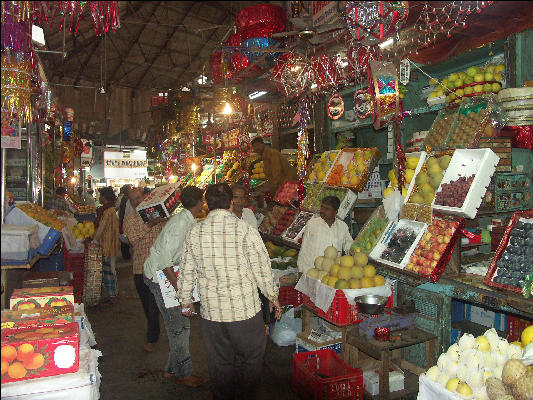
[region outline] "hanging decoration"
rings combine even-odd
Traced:
[[[278,81],[282,89],[282,93],[287,97],[293,97],[298,96],[308,89],[309,89],[315,79],[315,75],[311,66],[305,58],[299,54],[293,53],[287,53],[288,55],[286,61],[279,60],[275,67],[274,74],[274,80]],[[283,65],[277,65],[282,61]]]
[[[306,171],[306,162],[309,155],[309,149],[307,125],[310,119],[310,107],[308,99],[301,97],[299,104],[299,114],[298,141],[297,162],[298,184],[298,204],[300,206],[305,196],[304,191],[304,182]]]
[[[72,132],[72,122],[70,121],[66,121],[64,122],[63,131],[63,142],[69,142],[71,138]]]
[[[358,41],[363,45],[375,45],[379,43],[401,29],[404,25],[408,16],[408,1],[350,1],[346,3],[344,15],[348,29],[354,40]]]
[[[371,61],[370,66],[368,79],[373,107],[373,125],[376,130],[380,129],[394,118],[399,112],[399,101],[398,80],[396,70],[393,64],[389,62],[383,62]]]
[[[258,38],[251,38],[246,40],[242,43],[243,47],[247,49],[256,48],[269,48],[279,43],[279,41],[271,38],[260,37]],[[251,62],[255,62],[265,54],[261,52],[255,52],[247,50],[244,50],[243,53],[246,58]],[[265,58],[266,62],[271,66],[274,62],[280,55],[280,53],[269,53]]]
[[[326,90],[330,88],[335,87],[340,84],[342,75],[338,65],[335,57],[330,57],[326,54],[316,57],[312,57],[311,62],[311,66],[314,74],[315,82],[318,86],[318,90],[321,91]]]
[[[283,8],[272,4],[257,4],[242,9],[238,14],[235,20],[237,31],[241,36],[243,40],[260,37],[269,38],[275,33],[281,32],[285,30],[287,23],[287,19],[286,14]]]
[[[405,59],[400,62],[400,68],[399,81],[402,85],[406,86],[409,81],[410,77],[410,70],[411,64],[409,60]]]
[[[348,45],[347,57],[351,74],[356,82],[366,80],[369,67],[369,63],[372,59],[377,61],[381,60],[381,54],[379,46],[365,46],[351,40]]]
[[[368,88],[362,88],[364,89],[359,89],[354,92],[354,98],[353,102],[354,106],[354,110],[359,119],[364,119],[368,117],[372,111],[372,103],[370,94]]]
[[[2,89],[1,93],[2,99],[2,113],[6,113],[12,121],[17,121],[20,119],[24,122],[28,122],[32,120],[31,97],[31,80],[32,68],[31,61],[26,59],[22,53],[9,54],[2,54],[1,69],[1,81]]]
[[[341,118],[344,113],[344,102],[342,96],[339,96],[341,95],[337,93],[333,95],[332,95],[329,100],[326,108],[327,108],[327,113],[330,119],[335,120]]]

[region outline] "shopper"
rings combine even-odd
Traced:
[[[232,189],[226,184],[215,184],[208,187],[206,193],[206,199],[210,212],[205,220],[192,227],[187,237],[181,263],[181,272],[178,277],[178,298],[182,305],[183,315],[193,316],[192,292],[196,280],[201,304],[202,328],[214,399],[254,399],[259,383],[266,343],[266,339],[257,287],[269,299],[278,319],[281,317],[281,307],[277,298],[278,290],[274,283],[268,253],[258,232],[229,211],[232,199]]]
[[[151,220],[147,223],[144,222],[137,212],[132,212],[125,217],[124,224],[124,233],[131,244],[133,249],[132,264],[134,283],[143,307],[144,312],[147,319],[147,327],[146,342],[144,346],[145,350],[150,352],[154,350],[153,343],[157,342],[160,334],[159,317],[159,310],[153,294],[145,283],[143,277],[143,270],[144,264],[150,253],[150,249],[164,226],[165,220],[159,218]],[[141,188],[132,188],[129,193],[129,200],[134,208],[141,203],[145,196]]]
[[[45,207],[46,209],[53,210],[69,211],[75,214],[76,209],[70,206],[70,204],[66,201],[65,197],[67,193],[66,187],[57,187],[55,193],[54,197],[48,200]]]
[[[279,151],[265,145],[262,138],[257,137],[252,140],[252,147],[254,152],[262,156],[267,183],[263,187],[263,191],[267,191],[273,193],[275,193],[281,184],[287,181],[297,181],[297,176],[296,169],[290,165],[287,159]]]
[[[180,265],[180,260],[186,235],[190,228],[196,223],[195,218],[201,211],[203,207],[203,191],[198,188],[190,186],[181,191],[181,200],[184,210],[174,216],[168,221],[151,248],[150,255],[144,265],[145,282],[154,295],[166,328],[170,349],[165,371],[165,377],[175,377],[176,383],[191,387],[196,387],[206,383],[205,379],[192,373],[192,362],[190,357],[189,348],[190,321],[181,314],[180,307],[166,308],[159,284],[157,275],[158,271],[163,271],[170,284],[178,291],[177,280],[172,267]]]
[[[121,253],[124,260],[131,260],[130,244],[131,245],[123,235],[123,224],[125,216],[135,211],[131,204],[129,200],[129,192],[133,186],[127,184],[122,187],[120,191],[120,195],[115,204],[115,206],[118,211],[120,242]]]
[[[348,253],[353,242],[347,224],[343,221],[337,218],[337,213],[340,206],[340,200],[335,196],[327,196],[322,199],[320,210],[320,215],[312,218],[308,221],[305,227],[300,251],[298,255],[297,265],[300,272],[305,273],[310,269],[314,267],[314,262],[317,257],[323,255],[325,249],[330,246],[334,246],[338,252],[343,252]]]
[[[103,284],[109,295],[111,302],[115,303],[118,299],[118,287],[115,264],[119,246],[119,226],[114,205],[116,200],[112,187],[104,187],[99,189],[100,195],[100,203],[103,205],[97,209],[96,228],[93,241],[101,246],[102,250],[103,261],[102,272]]]
[[[87,203],[85,203],[89,206],[94,207],[96,206],[96,203],[94,197],[94,193],[93,189],[88,189],[87,192]]]

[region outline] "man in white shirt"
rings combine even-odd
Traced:
[[[156,302],[163,318],[167,333],[170,348],[165,373],[166,379],[175,376],[176,383],[191,387],[196,387],[206,383],[205,379],[192,373],[192,363],[189,351],[189,343],[190,323],[189,319],[182,315],[181,307],[166,308],[158,282],[157,273],[162,270],[170,283],[178,291],[177,280],[172,267],[179,265],[183,250],[186,236],[190,229],[196,222],[195,218],[201,211],[203,207],[203,190],[190,186],[181,191],[181,200],[184,210],[172,217],[166,224],[150,249],[150,255],[144,264],[145,282],[155,296]]]
[[[314,262],[317,257],[323,255],[325,249],[330,246],[334,246],[341,256],[342,251],[348,253],[353,242],[347,224],[336,217],[338,209],[340,205],[340,200],[334,196],[328,196],[321,200],[320,216],[315,216],[308,221],[305,228],[301,248],[298,257],[297,263],[299,271],[304,274],[310,269],[314,267]]]
[[[245,208],[247,201],[246,190],[244,186],[240,184],[233,184],[231,187],[233,195],[232,205],[231,210],[236,216],[249,224],[253,229],[258,229],[257,220],[252,210],[246,207]]]

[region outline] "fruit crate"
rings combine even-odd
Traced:
[[[362,250],[360,251],[368,255],[371,252],[375,245],[370,242],[370,247],[363,243],[363,241],[367,236],[371,236],[373,234],[369,231],[374,231],[374,228],[378,219],[383,219],[385,222],[385,226],[389,225],[389,221],[385,213],[384,206],[380,205],[371,215],[361,230],[356,237],[352,246],[358,247]],[[376,244],[381,235],[383,231],[382,229],[379,234],[374,236],[376,236]]]
[[[457,149],[454,153],[441,183],[435,194],[435,198],[432,205],[433,209],[441,212],[445,214],[450,214],[472,219],[475,218],[478,209],[485,195],[486,190],[489,185],[496,166],[498,164],[499,158],[491,149]],[[469,177],[473,175],[473,180],[461,207],[453,207],[436,204],[438,193],[442,191],[442,186],[463,177]]]
[[[507,340],[510,342],[516,341],[520,341],[522,332],[527,326],[533,325],[533,321],[520,318],[512,315],[508,315],[507,322]]]
[[[48,231],[41,244],[37,249],[37,253],[44,255],[48,254],[53,248],[58,240],[61,236],[61,232],[51,227]]]
[[[39,260],[38,265],[39,272],[47,272],[64,271],[64,253],[59,253],[57,254],[51,254],[48,258],[44,258]]]
[[[533,200],[531,176],[526,173],[498,173],[494,175],[494,188],[495,202],[494,207],[496,211],[514,210],[527,209],[533,206]]]
[[[280,185],[278,189],[273,198],[274,201],[284,206],[290,206],[294,201],[298,201],[298,181],[290,182],[292,181],[287,181]]]
[[[440,110],[435,119],[421,147],[421,148],[425,149],[429,147],[430,150],[440,149],[444,148],[444,140],[448,137],[449,133],[455,126],[458,114],[458,106],[453,106]]]
[[[438,336],[438,344],[435,350],[435,359],[438,359],[438,355],[446,351],[450,345],[451,323],[451,297],[437,290],[443,290],[441,284],[426,283],[417,287],[413,287],[403,282],[397,282],[397,295],[396,304],[400,307],[413,302],[416,311],[415,326],[424,331]],[[420,344],[402,349],[402,358],[425,369],[426,367],[426,362],[425,358],[426,350],[425,344]]]
[[[498,264],[499,261],[506,251],[511,237],[512,232],[519,222],[530,224],[533,224],[533,210],[528,210],[526,211],[519,211],[515,212],[509,224],[492,260],[490,267],[488,269],[484,279],[484,283],[489,286],[513,292],[520,293],[522,292],[522,288],[495,282],[494,279],[498,272],[499,267]],[[526,251],[531,251],[531,246],[525,245]]]
[[[326,183],[331,186],[338,186],[352,189],[357,192],[361,192],[364,188],[371,174],[374,170],[380,159],[380,151],[375,147],[370,148],[348,148],[342,149],[327,177]],[[347,167],[355,157],[357,152],[366,152],[368,151],[372,153],[366,164],[366,169],[359,174],[358,175],[360,179],[356,185],[337,183],[332,180],[332,173],[338,165],[341,165],[346,172]]]
[[[84,267],[85,257],[85,253],[70,253],[65,246],[64,249],[64,263],[65,271],[69,271],[76,272],[83,271]]]
[[[293,242],[298,243],[301,238],[303,238],[303,234],[305,226],[310,219],[314,216],[314,214],[306,211],[301,211],[295,218],[291,224],[285,231],[282,236],[283,239]]]
[[[344,326],[361,322],[363,317],[359,312],[357,304],[352,305],[348,302],[344,293],[342,290],[336,290],[334,298],[327,312],[323,311],[315,305],[307,295],[302,294],[303,302],[306,306],[313,310],[318,316],[335,325],[340,326]],[[392,308],[394,303],[394,290],[391,286],[393,292],[386,303],[385,308]]]
[[[327,169],[324,174],[324,178],[319,180],[316,174],[315,167],[322,161],[322,157],[316,157],[312,162],[308,170],[309,172],[306,183],[325,183],[329,175],[337,161],[342,151],[337,150],[327,151],[321,154],[326,154],[326,159],[327,157],[329,167]],[[315,175],[313,180],[312,173]],[[332,161],[330,157],[334,158]],[[333,153],[334,157],[332,155]]]
[[[410,196],[414,189],[416,184],[415,179],[416,181],[416,177],[419,173],[424,165],[427,155],[428,154],[424,151],[420,151],[422,152],[417,152],[406,154],[406,160],[410,157],[417,157],[420,159],[419,160],[416,167],[414,171],[414,175],[411,180],[407,189],[407,193],[404,202],[405,204],[409,200]]]
[[[380,238],[368,256],[374,260],[393,267],[395,268],[404,269],[408,263],[411,256],[425,232],[427,231],[427,224],[422,222],[401,219],[398,221],[391,221],[383,232]],[[384,254],[387,249],[392,248],[391,243],[391,239],[402,229],[408,229],[413,230],[416,235],[405,252],[402,253],[403,257],[399,263],[394,262],[383,258]]]
[[[278,300],[282,306],[288,305],[292,305],[293,307],[297,307],[303,303],[303,298],[301,293],[295,289],[295,284],[290,286],[280,286],[279,291]]]
[[[293,389],[302,399],[315,400],[363,400],[363,374],[361,369],[352,367],[345,363],[332,349],[324,349],[310,352],[298,353],[293,354],[292,375],[292,385]]]

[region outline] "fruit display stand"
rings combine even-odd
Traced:
[[[407,154],[406,153],[407,161],[405,176],[406,180],[409,184],[407,188],[407,193],[405,197],[405,202],[407,202],[410,196],[413,191],[416,184],[416,177],[419,173],[424,165],[426,160],[427,154],[424,150],[420,152],[416,152]],[[418,159],[415,168],[410,168],[414,165],[408,165],[416,159]],[[413,171],[412,176],[408,176],[408,169],[411,169]]]
[[[337,150],[333,150],[331,151],[327,151],[316,157],[312,162],[309,168],[309,172],[307,180],[307,183],[325,183],[335,164],[341,152]]]
[[[362,252],[368,255],[372,250],[381,236],[384,229],[390,223],[385,213],[383,205],[380,205],[372,214],[358,234],[355,239],[351,250],[354,251],[358,248]]]
[[[460,106],[456,123],[449,133],[445,140],[444,147],[454,149],[459,148],[470,148],[477,145],[481,136],[485,131],[489,119],[489,115],[492,110],[492,106],[487,98],[475,98],[475,99],[463,101]]]
[[[375,148],[348,148],[342,149],[329,174],[326,181],[329,186],[340,186],[350,188],[358,192],[363,190],[372,172],[380,159],[380,154],[379,149]]]
[[[421,147],[424,149],[428,147],[433,150],[441,149],[444,147],[444,143],[450,132],[455,126],[458,114],[458,106],[447,109],[440,110],[431,127]]]
[[[311,189],[307,191],[306,196],[301,206],[302,209],[314,212],[319,212],[322,199],[327,196],[336,196],[341,202],[337,214],[338,218],[343,219],[347,217],[355,204],[357,198],[357,194],[347,188],[324,185],[319,186],[313,185]]]

